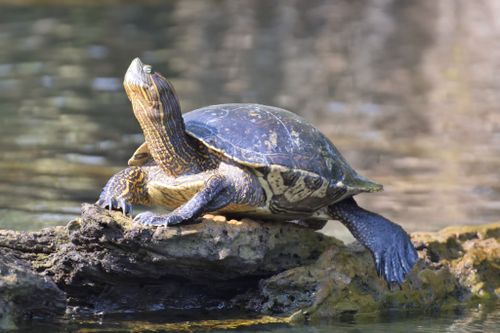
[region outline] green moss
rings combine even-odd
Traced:
[[[460,282],[470,293],[472,298],[483,300],[493,299],[498,297],[496,291],[500,286],[500,245],[496,239],[492,238],[487,239],[469,240],[463,243],[467,250],[464,256],[450,263],[450,268],[457,276]]]
[[[44,253],[37,253],[33,261],[31,262],[32,266],[35,270],[40,270],[45,268],[50,267],[50,264],[48,263],[49,255]]]
[[[443,229],[438,232],[439,235],[446,237],[455,237],[463,241],[480,238],[481,239],[489,238],[500,239],[500,223],[496,223],[486,224],[482,225],[460,226],[451,226]]]

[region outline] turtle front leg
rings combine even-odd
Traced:
[[[328,211],[331,216],[341,222],[349,229],[356,239],[369,249],[373,256],[378,275],[383,277],[389,283],[396,282],[400,285],[404,280],[405,276],[413,267],[417,261],[418,257],[417,253],[408,235],[400,226],[377,214],[366,210],[358,206],[353,198],[349,198],[328,207]]]
[[[146,225],[163,226],[173,225],[192,220],[200,216],[205,212],[214,211],[223,208],[233,201],[235,196],[234,187],[229,179],[220,174],[214,174],[205,183],[203,188],[198,192],[187,202],[170,213],[165,215],[156,215],[150,212],[145,212],[137,215],[133,220]]]
[[[141,167],[130,167],[119,172],[111,178],[103,189],[96,204],[103,208],[107,208],[111,210],[121,210],[126,215],[132,215],[132,204],[149,204],[149,199],[146,188],[145,183],[146,174]]]

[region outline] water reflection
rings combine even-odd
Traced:
[[[191,320],[184,314],[168,319],[173,314],[152,315],[150,314],[137,319],[133,315],[127,316],[112,316],[100,318],[99,322],[86,320],[58,323],[32,323],[28,326],[22,328],[22,332],[52,332],[56,331],[71,332],[147,332],[211,332],[215,333],[232,332],[247,333],[256,332],[291,333],[317,333],[344,332],[353,333],[418,332],[422,333],[445,332],[468,333],[497,332],[498,322],[500,322],[500,312],[498,308],[479,308],[461,313],[442,313],[431,315],[414,314],[410,315],[397,314],[359,318],[355,320],[346,318],[313,325],[290,325],[274,323],[272,318],[265,318],[258,321],[267,324],[248,325],[252,321],[247,319],[231,320],[223,315],[218,319],[200,320],[209,314],[197,315],[196,320]]]
[[[482,223],[498,220],[500,209],[500,114],[497,110],[499,80],[494,70],[498,66],[499,38],[498,5],[495,1],[423,1],[407,3],[394,0],[281,2],[257,1],[184,1],[84,5],[62,5],[20,7],[0,5],[0,163],[0,228],[37,229],[45,225],[63,224],[78,213],[81,201],[94,201],[109,175],[121,168],[142,139],[121,86],[122,76],[130,60],[137,55],[173,80],[185,110],[223,102],[259,102],[283,107],[299,113],[319,126],[337,145],[360,172],[386,185],[386,193],[360,197],[364,205],[398,221],[408,229],[436,229],[449,224]]]

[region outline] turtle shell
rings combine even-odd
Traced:
[[[187,132],[210,148],[237,162],[254,168],[269,167],[277,165],[290,169],[298,169],[316,174],[331,181],[341,181],[346,185],[370,192],[380,190],[381,186],[372,182],[356,173],[350,166],[334,145],[316,128],[301,117],[291,112],[280,108],[256,104],[222,104],[204,107],[184,114],[184,118]]]

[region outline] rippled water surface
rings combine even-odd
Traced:
[[[429,315],[421,315],[417,314],[407,315],[395,314],[364,318],[355,320],[346,318],[340,320],[311,325],[262,324],[258,325],[242,325],[246,320],[226,320],[190,321],[186,318],[180,317],[173,321],[169,321],[159,316],[149,316],[141,320],[131,317],[102,318],[93,321],[85,320],[54,324],[31,323],[31,326],[24,327],[21,331],[41,333],[50,332],[76,332],[83,333],[126,332],[141,332],[190,333],[203,332],[222,333],[227,332],[252,333],[261,332],[284,333],[383,333],[391,332],[422,333],[450,332],[457,333],[493,333],[498,332],[498,324],[500,320],[500,308],[480,308],[454,314],[448,313]],[[243,326],[234,328],[238,324]]]
[[[486,223],[500,220],[500,75],[500,4],[496,1],[424,1],[408,2],[392,0],[332,1],[260,1],[216,0],[149,1],[141,5],[131,1],[19,1],[30,5],[10,5],[19,2],[0,0],[0,228],[31,230],[65,223],[79,214],[81,202],[94,202],[110,174],[126,166],[126,161],[143,139],[121,85],[122,77],[131,59],[138,56],[166,75],[176,87],[184,111],[211,104],[234,102],[255,102],[279,106],[298,113],[316,125],[333,141],[355,168],[363,174],[385,185],[386,192],[360,196],[363,205],[393,219],[409,230],[435,230],[448,225]],[[442,319],[438,324],[451,328],[457,321]],[[347,324],[338,330],[365,331]],[[343,233],[331,224],[325,231]],[[315,326],[310,332],[327,331]],[[402,326],[418,325],[406,321]]]

